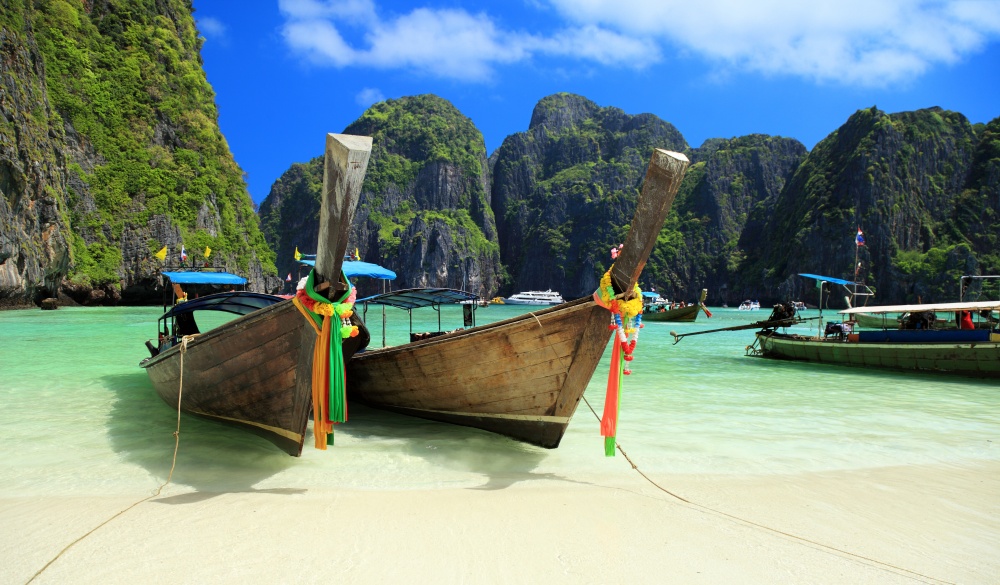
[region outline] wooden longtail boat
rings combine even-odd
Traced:
[[[663,322],[695,322],[700,312],[707,310],[704,306],[704,301],[707,297],[707,289],[702,289],[699,301],[690,305],[671,309],[667,306],[655,304],[644,307],[642,321]]]
[[[980,319],[992,321],[994,329],[983,328],[971,323],[968,329],[938,329],[920,324],[918,329],[897,329],[893,320],[893,327],[874,331],[855,331],[851,328],[843,328],[844,323],[827,324],[826,333],[820,337],[780,333],[774,328],[763,329],[756,334],[756,342],[748,348],[748,353],[770,358],[915,371],[931,371],[978,377],[1000,378],[1000,331],[996,330],[994,312],[1000,310],[1000,301],[860,307],[839,311],[848,318],[861,312],[874,315],[931,312],[954,315],[965,310]]]
[[[557,447],[610,339],[610,313],[588,297],[491,324],[452,332],[394,347],[371,349],[356,354],[347,365],[348,398],[380,409],[487,430],[547,448]],[[658,149],[653,154],[631,226],[622,251],[610,270],[615,294],[633,291],[686,171],[688,160],[683,155]]]
[[[187,311],[184,303],[176,305],[162,318],[158,345],[149,348],[154,355],[142,362],[157,393],[167,404],[184,412],[245,429],[262,436],[293,456],[300,456],[308,422],[312,413],[311,364],[315,333],[291,301],[274,297],[255,301],[268,306],[242,314],[238,296],[249,293],[224,293],[188,302],[196,309],[223,311],[243,315],[203,334],[198,334],[194,319],[195,311]],[[348,231],[357,204],[371,149],[371,138],[329,134],[326,142],[324,175],[316,269],[318,283],[329,282],[327,297],[336,298],[348,290],[340,271],[348,241]],[[349,358],[367,339],[366,334],[344,344],[345,358]]]

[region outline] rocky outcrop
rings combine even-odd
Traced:
[[[57,295],[66,303],[105,304],[159,301],[157,273],[165,266],[152,255],[164,246],[170,251],[166,265],[175,264],[182,245],[202,264],[199,251],[211,246],[213,266],[244,274],[254,290],[272,290],[280,284],[240,172],[218,129],[214,97],[201,68],[198,38],[188,0],[131,3],[125,11],[116,3],[16,3],[0,12],[0,195],[0,306],[24,306]]]
[[[359,251],[362,259],[380,263],[398,274],[392,288],[443,287],[463,289],[489,297],[499,288],[503,273],[499,259],[496,228],[489,199],[489,173],[482,134],[446,100],[428,95],[390,100],[373,106],[343,132],[373,137],[373,148],[351,232],[350,247]],[[265,237],[278,254],[278,272],[296,274],[299,270],[292,255],[297,247],[302,253],[315,253],[322,172],[322,157],[305,164],[294,165],[276,183],[259,209]],[[358,282],[361,294],[378,289],[373,283]]]
[[[774,243],[761,232],[761,223],[750,219],[755,209],[765,209],[772,205],[807,154],[806,148],[798,140],[762,135],[750,135],[731,139],[714,139],[689,152],[692,162],[661,236],[662,243],[654,252],[647,269],[649,287],[672,299],[695,301],[702,287],[709,290],[708,302],[717,305],[738,303],[746,297],[757,297],[757,291],[743,287],[732,288],[738,268],[745,259],[754,257]]]
[[[570,94],[558,94],[542,99],[535,107],[528,131],[508,136],[495,154],[493,165],[492,205],[497,224],[501,258],[512,278],[504,293],[552,288],[570,299],[592,293],[610,262],[609,249],[624,238],[626,225],[631,222],[639,189],[654,147],[683,151],[688,147],[676,128],[652,115],[629,115],[616,108],[601,108],[586,98]]]
[[[855,113],[844,125],[818,144],[770,207],[759,209],[760,229],[743,233],[740,246],[748,245],[755,236],[779,238],[779,242],[765,247],[757,258],[748,258],[742,267],[741,284],[761,291],[761,297],[784,298],[805,296],[812,285],[794,276],[797,272],[813,272],[851,280],[856,267],[859,279],[876,289],[878,302],[927,302],[951,300],[957,298],[958,275],[980,271],[971,243],[976,232],[963,233],[953,220],[960,197],[972,176],[972,161],[979,140],[965,116],[935,108],[889,115],[872,108]],[[854,240],[858,227],[864,231],[866,246],[855,246]]]
[[[50,106],[46,88],[44,62],[39,52],[30,19],[23,28],[0,26],[0,136],[0,306],[25,306],[56,294],[70,263],[69,231],[63,194],[66,190],[65,160],[62,147],[63,133]]]

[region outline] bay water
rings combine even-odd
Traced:
[[[754,338],[754,329],[690,336],[675,345],[670,331],[680,334],[749,323],[766,318],[769,312],[713,308],[694,323],[647,323],[640,333],[630,376],[624,378],[617,440],[644,474],[767,475],[929,464],[949,466],[1000,460],[1000,381],[777,361],[745,355]],[[178,412],[158,398],[139,363],[148,353],[142,342],[155,336],[160,306],[0,311],[0,431],[4,455],[0,462],[0,495],[10,497],[38,495],[113,495],[155,490],[171,474]],[[583,481],[594,476],[634,474],[624,456],[604,457],[597,416],[602,412],[610,355],[610,345],[559,448],[549,451],[478,430],[412,418],[349,404],[350,421],[336,427],[335,444],[325,451],[315,450],[309,435],[301,458],[290,457],[257,436],[187,415],[180,416],[180,444],[171,482],[206,494],[236,491],[298,491],[312,489],[398,490],[453,488],[496,489],[531,480]],[[401,343],[409,333],[407,312],[388,307],[385,328],[387,343]],[[479,325],[531,311],[532,307],[493,305],[475,312]],[[462,326],[461,306],[443,307],[440,326],[445,329]],[[413,330],[437,330],[437,313],[416,310]],[[381,310],[370,309],[367,319],[375,346],[382,344]]]

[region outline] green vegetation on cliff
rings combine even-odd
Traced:
[[[201,42],[193,21],[190,0],[109,0],[90,4],[75,0],[50,0],[33,4],[34,9],[17,0],[21,10],[4,11],[4,15],[27,15],[45,63],[45,82],[57,119],[51,125],[65,132],[72,163],[68,166],[78,188],[69,191],[69,222],[73,232],[71,280],[79,284],[115,286],[126,277],[124,265],[143,261],[166,243],[145,230],[153,216],[167,216],[189,251],[212,247],[213,253],[245,270],[252,261],[262,262],[265,272],[274,273],[273,257],[263,238],[239,168],[218,128],[214,94],[202,70],[199,52]],[[123,234],[131,231],[147,237],[144,249],[129,249],[122,244]]]

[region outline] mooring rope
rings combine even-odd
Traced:
[[[688,500],[668,490],[645,474],[630,458],[619,442],[616,441],[616,447],[622,454],[634,470],[653,486],[663,492],[692,507],[736,521],[740,523],[765,530],[795,540],[809,544],[829,552],[835,552],[839,554],[872,564],[876,567],[911,579],[948,585],[956,585],[954,582],[943,580],[889,563],[848,551],[781,530]],[[600,417],[589,403],[584,395],[583,400],[599,422]]]
[[[73,546],[85,539],[102,527],[140,504],[160,495],[162,491],[170,482],[175,468],[179,445],[179,439],[181,415],[181,403],[183,387],[184,355],[189,341],[194,339],[194,335],[182,337],[179,350],[180,356],[180,369],[176,428],[174,432],[175,444],[172,463],[167,480],[161,484],[153,494],[136,502],[116,513],[75,540],[67,545],[54,557],[41,568],[27,581],[26,585],[31,583]]]

